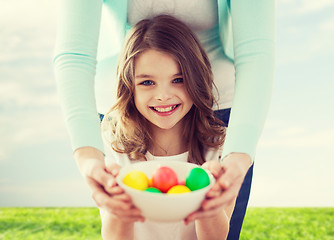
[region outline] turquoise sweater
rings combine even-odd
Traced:
[[[222,45],[225,53],[235,65],[236,76],[235,92],[224,149],[223,156],[233,152],[240,152],[247,153],[254,159],[256,146],[262,131],[269,107],[273,84],[275,49],[275,0],[269,0],[218,0],[219,27]],[[94,91],[94,81],[96,70],[97,47],[99,38],[102,4],[107,8],[117,21],[118,31],[117,36],[122,43],[124,39],[127,27],[127,1],[102,0],[62,0],[59,21],[54,62],[55,74],[66,124],[70,134],[73,150],[86,146],[94,147],[104,152],[96,106]]]

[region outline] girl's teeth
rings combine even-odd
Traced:
[[[159,112],[168,112],[174,109],[175,109],[176,105],[173,106],[172,106],[165,108],[158,108],[154,107],[154,111],[155,110]]]

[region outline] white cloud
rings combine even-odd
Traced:
[[[276,4],[280,7],[286,7],[290,14],[292,13],[295,14],[308,14],[314,12],[320,11],[328,8],[332,6],[334,6],[334,4],[332,0],[319,0],[315,1],[305,0],[278,0]],[[282,13],[285,14],[285,13],[286,12]]]
[[[0,13],[0,26],[2,27],[6,26],[14,29],[39,28],[44,27],[46,30],[48,26],[55,24],[55,18],[59,4],[58,3],[59,1],[30,0],[20,0],[20,2],[15,2],[8,0],[2,0],[1,4]]]
[[[13,112],[8,111],[6,115],[3,115],[0,119],[0,126],[6,126],[1,128],[0,135],[0,163],[8,162],[14,152],[31,147],[37,147],[47,143],[68,142],[69,145],[69,140],[61,113],[59,108],[51,108],[49,109],[33,111],[35,110],[24,110]]]
[[[334,2],[330,0],[311,1],[307,0],[297,0],[293,1],[289,0],[283,1],[282,0],[278,2],[277,13],[277,60],[278,65],[290,66],[294,64],[302,64],[310,61],[315,57],[319,57],[328,56],[328,59],[334,52],[334,46],[331,41],[334,37],[334,20],[330,12],[330,8],[334,10]]]
[[[332,34],[333,36],[334,32],[334,17],[330,18],[327,19],[327,20],[320,24],[320,28],[322,31],[326,31],[328,34]]]
[[[48,180],[40,181],[27,184],[23,182],[21,185],[17,184],[8,184],[5,186],[0,186],[0,192],[3,197],[0,201],[0,206],[16,206],[14,207],[27,206],[31,207],[38,206],[73,206],[77,207],[82,206],[96,206],[91,198],[89,190],[83,179],[78,178],[76,179],[70,179]]]
[[[291,127],[282,129],[279,133],[280,136],[284,137],[297,136],[306,132],[306,129],[301,127],[295,126],[296,127]]]
[[[259,142],[259,148],[305,148],[307,149],[311,147],[332,148],[334,151],[334,128],[324,129],[326,130],[320,130],[308,129],[296,126],[288,127],[280,126],[282,127],[275,130],[267,130],[272,133],[268,134],[267,135],[265,131],[263,136]]]
[[[280,178],[275,178],[255,172],[254,176],[251,195],[249,205],[252,206],[262,206],[289,207],[293,206],[302,207],[316,206],[321,207],[334,207],[334,177],[327,175],[322,177],[317,174],[310,172],[298,173],[297,171],[293,176],[289,176],[283,172]]]
[[[300,207],[305,206],[317,206],[321,207],[330,206],[334,206],[334,175],[332,174],[334,149],[334,129],[331,123],[320,126],[310,124],[309,119],[301,118],[299,120],[293,119],[281,119],[277,117],[268,120],[258,146],[256,155],[252,187],[252,192],[249,204],[251,206],[265,206],[288,207],[295,206]],[[288,112],[285,116],[289,116]]]
[[[59,98],[55,90],[49,92],[45,87],[45,91],[39,90],[41,91],[32,90],[32,87],[29,88],[22,83],[13,81],[14,82],[4,82],[0,83],[0,105],[4,108],[10,107],[23,108],[46,108],[55,107],[59,106]]]
[[[319,0],[315,1],[305,0],[301,0],[303,1],[299,1],[297,12],[305,14],[308,13],[319,11],[327,8],[331,6],[334,6],[334,4],[332,0]]]
[[[19,4],[16,2],[10,1],[6,1],[6,3],[0,2],[0,27],[1,31],[0,46],[0,61],[5,63],[10,61],[27,57],[31,58],[34,57],[45,57],[46,54],[52,55],[55,36],[56,34],[56,12],[58,1],[25,0],[21,0]]]

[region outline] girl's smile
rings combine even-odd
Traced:
[[[155,106],[149,107],[154,111],[159,115],[164,116],[166,116],[172,114],[174,111],[175,110],[181,105],[179,104],[174,104],[176,105],[164,106]]]
[[[162,129],[170,129],[177,125],[189,111],[193,104],[193,102],[189,95],[185,86],[183,77],[179,65],[175,60],[172,55],[159,51],[151,49],[148,49],[137,56],[135,60],[135,84],[134,99],[136,107],[141,114],[150,122],[154,125]]]

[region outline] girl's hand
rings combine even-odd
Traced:
[[[105,167],[104,158],[103,153],[92,147],[83,147],[85,148],[80,148],[75,151],[74,155],[77,161],[77,164],[81,173],[85,179],[92,193],[92,197],[98,207],[107,211],[124,222],[143,221],[143,217],[142,217],[139,209],[135,208],[129,195],[125,194],[123,189],[122,189],[117,185],[115,177],[118,175],[120,167],[116,164]]]
[[[209,170],[215,178],[216,182],[206,195],[206,197],[202,203],[201,208],[197,211],[190,214],[185,220],[186,224],[192,221],[199,219],[209,218],[217,216],[220,214],[224,214],[224,210],[222,200],[221,201],[222,195],[221,188],[219,187],[218,180],[222,173],[221,168],[222,170],[220,163],[217,161],[209,161],[205,163],[204,162],[203,167]]]
[[[186,220],[186,222],[201,218],[207,218],[216,216],[222,213],[224,209],[226,214],[229,219],[230,219],[232,215],[236,199],[246,174],[248,170],[251,165],[251,160],[249,155],[241,153],[232,153],[224,158],[224,159],[221,165],[218,161],[209,161],[203,164],[203,167],[207,168],[211,172],[215,178],[216,182],[206,195],[206,199],[202,203],[201,209],[198,211],[191,214]]]

